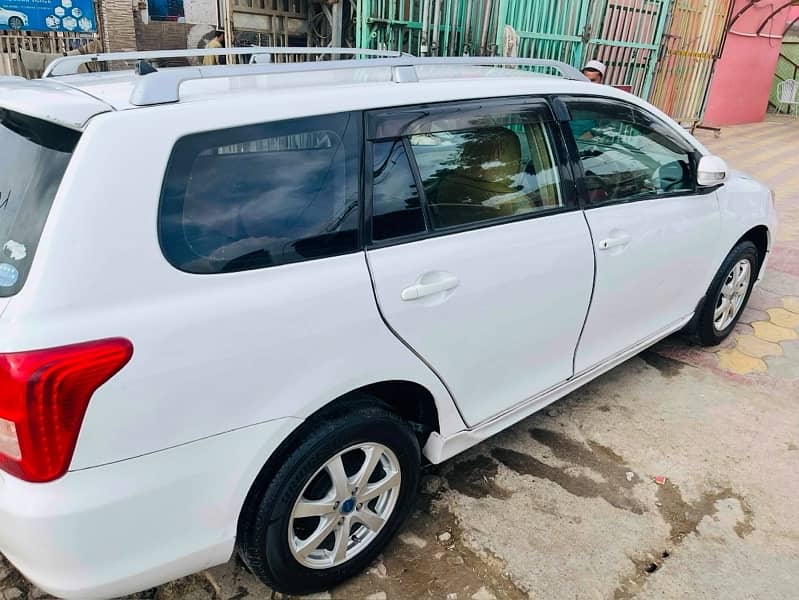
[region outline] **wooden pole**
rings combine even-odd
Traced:
[[[223,0],[224,4],[224,21],[225,47],[230,48],[234,46],[234,32],[233,9],[233,0]],[[227,64],[232,64],[233,55],[227,55]]]

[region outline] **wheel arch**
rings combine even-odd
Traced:
[[[758,266],[758,276],[762,275],[761,269],[765,263],[765,259],[771,246],[771,233],[766,225],[761,224],[751,228],[736,241],[733,248],[744,241],[750,241],[755,244],[758,251],[760,262]]]
[[[752,227],[742,235],[729,247],[719,263],[719,268],[723,263],[735,247],[737,247],[741,242],[750,241],[756,246],[760,260],[758,267],[758,280],[762,275],[762,268],[765,262],[766,256],[771,246],[771,233],[768,227],[762,224],[759,224]],[[691,321],[685,326],[684,331],[692,335],[696,334],[698,326],[698,320],[707,300],[707,294],[704,294],[698,301]]]
[[[264,481],[272,478],[288,455],[296,446],[307,430],[320,420],[335,415],[340,415],[355,406],[367,402],[369,396],[376,398],[384,406],[407,421],[423,446],[427,437],[433,432],[440,432],[439,414],[433,394],[424,386],[416,382],[398,379],[375,382],[352,390],[334,399],[311,414],[298,425],[280,444],[271,454],[250,485],[238,516],[237,530],[240,526],[245,515],[256,508],[259,499],[253,491],[261,489]]]

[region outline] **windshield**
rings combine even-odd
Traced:
[[[49,211],[80,134],[74,131],[54,124],[0,108],[0,297],[13,296],[22,288],[28,273]]]

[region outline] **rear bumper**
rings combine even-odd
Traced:
[[[229,560],[233,552],[239,511],[254,479],[272,452],[299,421],[295,419],[280,419],[234,431],[130,460],[74,472],[49,484],[31,484],[0,474],[0,551],[34,584],[55,596],[85,600],[116,597],[148,588]]]

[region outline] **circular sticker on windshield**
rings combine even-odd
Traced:
[[[0,287],[13,287],[17,282],[19,278],[19,273],[16,267],[7,263],[0,263]]]

